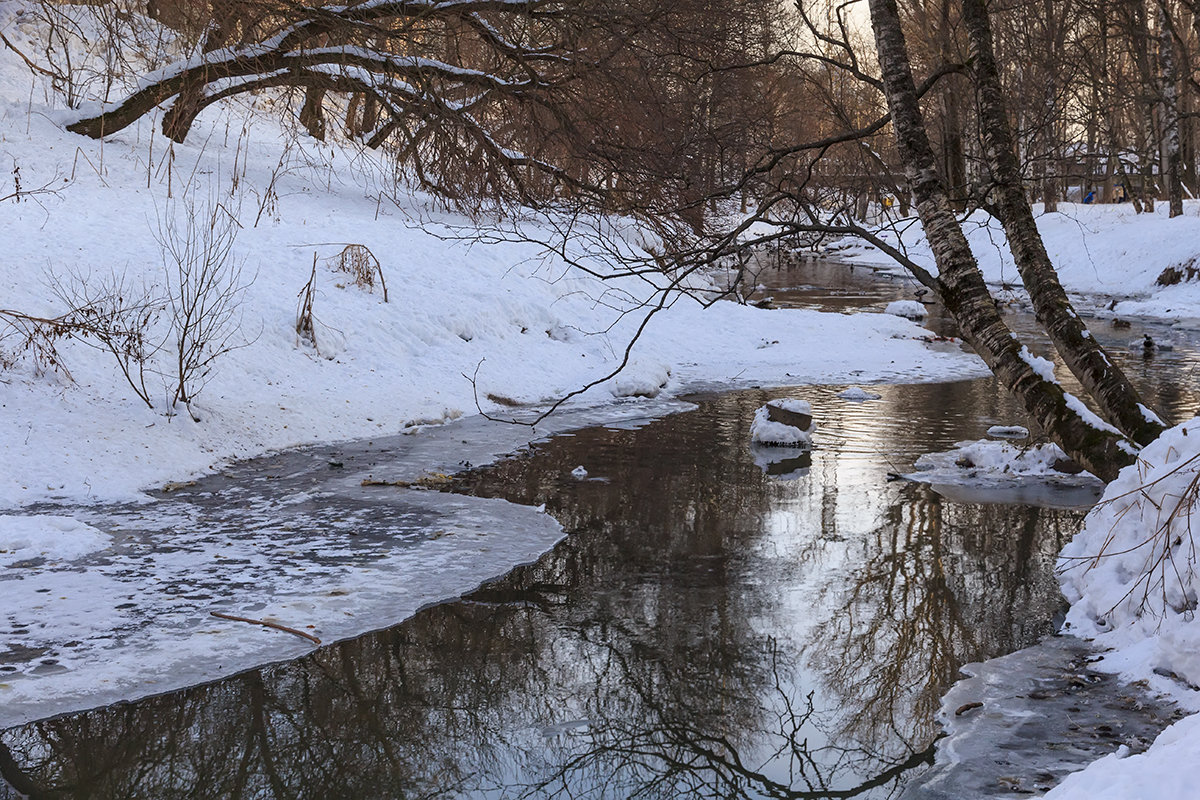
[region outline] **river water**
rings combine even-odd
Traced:
[[[127,798],[622,797],[895,797],[931,760],[940,700],[964,664],[1019,650],[1051,633],[1064,606],[1053,571],[1055,555],[1083,518],[1077,494],[1051,507],[957,501],[920,484],[890,479],[923,455],[1024,418],[991,379],[955,383],[872,387],[882,398],[861,404],[838,398],[843,385],[714,394],[692,398],[697,408],[645,424],[598,426],[555,436],[490,467],[459,474],[450,490],[546,507],[570,535],[540,559],[454,602],[428,607],[399,625],[317,650],[309,656],[189,689],[37,722],[0,732],[0,795]],[[811,261],[761,278],[780,302],[850,310],[911,294],[909,286]],[[1151,357],[1121,348],[1127,362],[1157,406],[1176,417],[1196,411],[1193,335],[1152,327],[1154,337],[1176,339],[1177,349]],[[755,450],[746,433],[755,408],[775,396],[799,396],[813,403],[819,427],[810,457]],[[1119,344],[1142,332],[1097,324],[1097,335]]]

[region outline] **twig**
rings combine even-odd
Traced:
[[[404,488],[409,488],[413,486],[413,482],[402,480],[385,480],[368,478],[361,481],[361,485],[365,487],[386,486],[390,486]]]
[[[321,645],[321,640],[317,637],[311,634],[273,622],[242,617],[225,614],[221,612],[214,611],[210,612],[212,616],[227,620],[238,621],[267,627],[285,632],[308,639],[318,645]]]
[[[59,79],[61,76],[36,64],[6,38],[1,30],[0,33],[0,41],[7,47],[20,57],[31,71],[35,73],[39,73],[52,78]]]

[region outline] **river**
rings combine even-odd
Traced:
[[[918,483],[893,479],[921,456],[1025,418],[993,380],[875,387],[881,399],[857,403],[837,397],[844,385],[708,394],[689,398],[696,408],[647,422],[601,425],[558,434],[492,466],[462,471],[445,490],[544,506],[569,535],[537,560],[453,602],[426,607],[399,625],[319,649],[310,655],[191,688],[31,723],[0,732],[0,798],[31,796],[127,798],[356,798],[895,797],[931,762],[941,699],[965,664],[1019,650],[1051,634],[1064,607],[1053,570],[1057,551],[1078,528],[1089,497],[1042,505],[963,502]],[[825,262],[805,262],[759,276],[776,303],[849,310],[912,295],[910,286]],[[1097,336],[1114,345],[1157,406],[1175,417],[1196,412],[1195,335],[1151,325],[1152,336],[1176,340],[1176,349],[1147,358],[1123,345],[1142,333],[1098,322]],[[819,424],[811,456],[752,449],[746,433],[756,407],[778,395],[810,400]],[[1028,317],[1010,314],[1016,328],[1030,330]],[[948,332],[935,314],[930,329]]]

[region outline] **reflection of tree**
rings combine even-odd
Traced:
[[[913,750],[924,747],[935,734],[932,723],[942,696],[965,663],[994,657],[1032,644],[1052,631],[1047,611],[1062,603],[1052,569],[1056,553],[1077,526],[1081,513],[1015,506],[977,506],[944,502],[929,489],[906,486],[907,502],[892,507],[886,520],[863,546],[861,561],[828,624],[832,640],[812,649],[811,658],[851,711],[843,721],[847,731],[890,729]]]
[[[580,431],[469,477],[462,488],[532,504],[545,503],[571,533],[552,553],[457,602],[424,610],[400,626],[316,651],[311,656],[184,691],[33,724],[0,734],[0,773],[21,792],[44,797],[264,798],[514,796],[539,797],[877,797],[897,794],[904,773],[929,757],[931,708],[958,665],[1028,636],[1020,621],[1040,599],[1044,587],[1026,588],[1019,577],[1055,547],[1039,532],[1047,518],[1002,511],[946,504],[921,491],[842,482],[837,461],[818,449],[810,477],[778,485],[752,464],[745,433],[764,395],[747,392],[641,429]],[[778,595],[845,549],[852,565],[848,591],[842,566],[828,576],[840,602],[829,623],[800,627]],[[806,651],[844,700],[851,723],[825,709],[804,663]],[[773,539],[781,514],[807,527]],[[568,475],[581,460],[598,480],[576,481]],[[808,551],[791,561],[779,554],[799,541]],[[859,530],[847,522],[847,512],[869,519]],[[796,643],[796,628],[821,641]],[[983,530],[1002,530],[1010,539],[990,539]]]
[[[769,679],[766,691],[750,697],[719,690],[724,720],[709,719],[712,702],[696,707],[697,697],[681,697],[675,692],[656,692],[626,658],[614,652],[614,663],[622,674],[622,684],[636,691],[638,717],[607,714],[590,722],[582,744],[565,750],[545,777],[527,790],[522,797],[853,798],[883,789],[881,797],[894,795],[905,772],[932,759],[932,747],[895,763],[872,762],[866,773],[860,760],[851,771],[845,757],[855,750],[829,744],[809,746],[809,738],[821,731],[812,693],[798,694],[791,668],[793,654],[781,654],[774,641],[765,642],[769,656],[762,661]],[[734,709],[753,710],[745,720],[729,720],[728,713]],[[687,684],[676,681],[663,685],[679,687]]]

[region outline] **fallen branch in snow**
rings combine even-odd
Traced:
[[[19,49],[0,31],[0,43],[2,43],[19,57],[34,74],[41,74],[56,79],[61,80],[62,76],[35,63]]]
[[[321,645],[321,640],[317,637],[313,635],[290,627],[264,620],[259,620],[231,615],[220,612],[213,611],[209,613],[214,617],[234,621],[238,621],[267,627],[285,632],[308,639],[318,645]]]
[[[447,474],[438,472],[424,474],[414,481],[398,480],[385,480],[370,478],[363,479],[360,484],[365,487],[384,486],[403,488],[440,488],[451,482],[454,478]]]
[[[377,479],[368,478],[361,481],[361,485],[365,487],[376,487],[387,486],[403,488],[408,488],[412,486],[413,482],[402,480],[394,480],[390,481]]]

